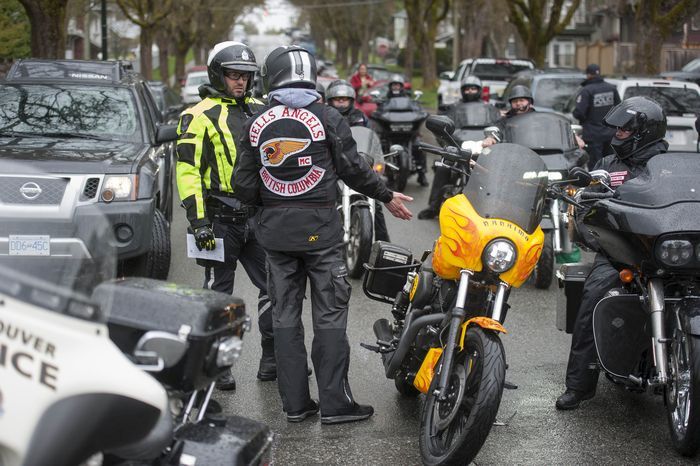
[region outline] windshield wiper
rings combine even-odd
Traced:
[[[104,141],[108,141],[111,139],[101,137],[99,136],[80,133],[70,132],[46,132],[40,133],[35,135],[43,137],[68,138],[75,138],[97,140]]]

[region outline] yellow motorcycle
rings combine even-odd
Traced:
[[[505,382],[506,360],[500,337],[508,308],[507,300],[511,288],[521,286],[533,271],[543,249],[544,235],[540,227],[547,191],[548,171],[538,154],[523,146],[504,143],[485,149],[474,162],[470,153],[455,145],[442,148],[422,143],[420,149],[442,156],[441,164],[470,178],[462,193],[445,201],[439,215],[440,235],[431,252],[426,252],[421,260],[415,260],[408,249],[393,244],[380,242],[374,243],[363,282],[363,289],[370,298],[392,304],[393,323],[384,318],[375,321],[374,328],[378,344],[362,346],[381,354],[387,377],[394,380],[397,390],[404,395],[425,394],[420,432],[420,449],[423,462],[428,465],[467,464],[474,459],[486,439],[497,414]],[[448,117],[431,115],[425,125],[440,140],[450,140],[455,126]]]

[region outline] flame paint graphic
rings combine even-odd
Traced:
[[[262,146],[260,150],[266,165],[278,166],[288,157],[302,151],[308,147],[311,141],[307,139],[272,139]]]

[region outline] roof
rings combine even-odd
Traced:
[[[77,81],[120,82],[126,77],[134,74],[133,67],[130,62],[126,61],[71,60],[67,59],[22,59],[15,62],[6,76],[6,81],[21,80],[64,80]]]

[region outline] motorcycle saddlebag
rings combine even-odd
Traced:
[[[127,355],[132,355],[141,335],[152,330],[165,332],[187,339],[188,347],[182,359],[175,365],[153,374],[159,381],[168,387],[186,391],[205,387],[221,373],[223,369],[216,365],[217,348],[220,340],[236,335],[241,338],[247,324],[244,301],[226,294],[204,289],[198,289],[145,278],[129,278],[124,280],[107,282],[97,286],[92,296],[108,314],[108,326],[111,340]]]
[[[573,333],[575,323],[582,297],[584,283],[592,267],[592,263],[573,263],[562,265],[556,274],[557,278],[559,291],[557,295],[557,303],[556,326],[558,330],[563,331],[569,334]]]
[[[401,246],[377,240],[372,246],[367,271],[364,276],[363,289],[366,295],[372,299],[387,302],[393,302],[397,294],[403,288],[409,271],[418,267],[419,263],[414,263],[411,251]]]
[[[651,350],[651,333],[649,327],[650,319],[641,304],[639,295],[633,294],[619,294],[605,297],[596,305],[593,315],[593,330],[598,358],[604,370],[616,376],[626,379],[631,375],[638,373],[639,363],[643,352]]]
[[[175,433],[176,441],[173,451],[173,455],[179,455],[179,461],[174,464],[231,466],[246,465],[265,465],[271,463],[271,447],[273,439],[273,434],[267,426],[259,422],[238,416],[231,416],[225,418],[221,417],[214,420],[205,418],[205,422],[185,425]]]

